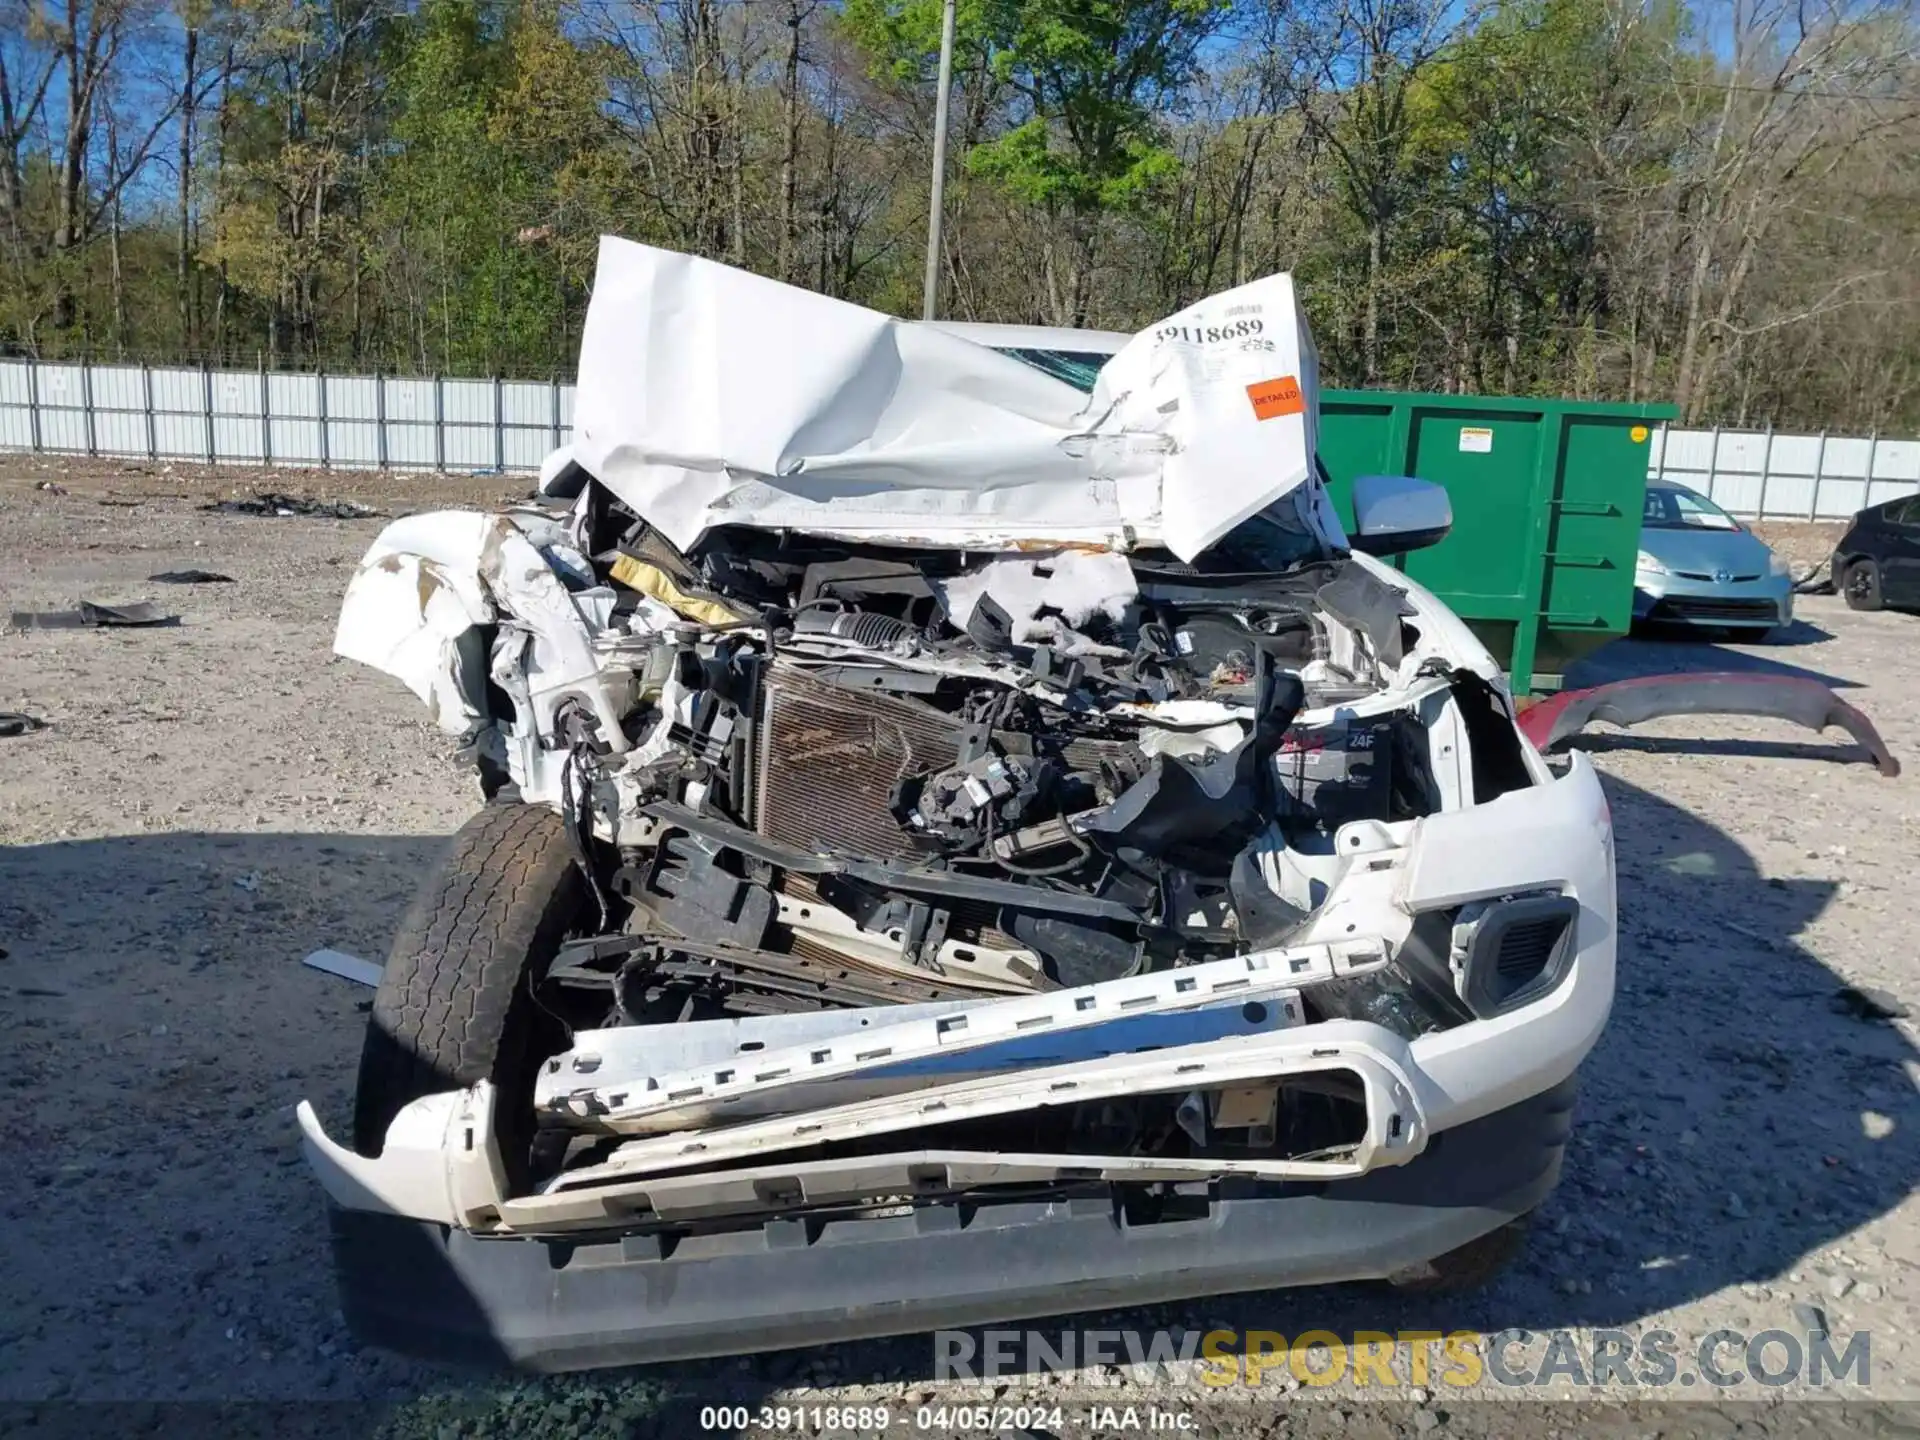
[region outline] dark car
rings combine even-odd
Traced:
[[[1854,610],[1877,610],[1887,606],[1920,608],[1920,494],[1897,498],[1859,511],[1833,553],[1831,571],[1835,588]]]

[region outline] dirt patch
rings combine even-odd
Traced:
[[[1751,523],[1752,531],[1778,554],[1787,558],[1796,577],[1830,561],[1834,548],[1852,522],[1807,522],[1768,520]]]
[[[329,655],[345,578],[380,522],[208,515],[196,507],[218,493],[302,489],[291,476],[113,467],[66,472],[67,496],[37,490],[36,461],[0,465],[0,609],[54,608],[79,598],[156,599],[182,616],[178,629],[0,635],[0,709],[36,714],[49,728],[0,742],[0,1002],[10,1033],[0,1052],[0,1203],[11,1261],[0,1275],[0,1399],[360,1400],[418,1433],[534,1432],[627,1433],[666,1382],[744,1401],[917,1405],[984,1395],[934,1383],[927,1337],[574,1381],[485,1383],[354,1348],[337,1315],[319,1197],[298,1156],[291,1107],[306,1096],[337,1122],[352,1082],[368,992],[298,964],[317,945],[378,957],[423,870],[478,796],[421,709],[396,683]],[[1589,1065],[1568,1169],[1522,1265],[1485,1294],[1443,1303],[1350,1288],[1242,1296],[1050,1323],[1045,1327],[1263,1331],[1668,1328],[1689,1347],[1714,1330],[1804,1329],[1801,1307],[1819,1306],[1837,1338],[1871,1332],[1872,1396],[1919,1393],[1920,1129],[1913,1023],[1867,1024],[1829,1006],[1842,983],[1876,987],[1920,1005],[1908,894],[1919,812],[1912,779],[1882,780],[1845,741],[1761,720],[1692,720],[1595,742],[1619,837],[1621,986],[1611,1026]],[[1740,666],[1822,676],[1870,714],[1910,769],[1920,754],[1920,621],[1812,597],[1777,642],[1749,647],[1639,641],[1609,647],[1574,678]],[[1064,1405],[1080,1435],[1091,1404],[1155,1404],[1207,1414],[1207,1433],[1260,1434],[1278,1422],[1277,1390],[1324,1401],[1328,1429],[1369,1396],[1346,1384],[1321,1392],[1279,1373],[1235,1410],[1145,1366],[1015,1383],[1004,1397]],[[502,487],[334,472],[312,494],[396,507],[497,499]],[[1443,1393],[1416,1428],[1481,1433],[1528,1428]],[[236,583],[168,588],[144,577],[183,567],[217,570]],[[1573,1431],[1639,1412],[1583,1405],[1554,1412]],[[1688,1406],[1672,1433],[1718,1433],[1715,1408]],[[1787,1425],[1778,1408],[1740,1412],[1760,1429]]]
[[[323,469],[261,465],[241,466],[0,452],[0,493],[32,492],[47,498],[59,498],[58,490],[109,510],[138,508],[148,502],[168,499],[206,503],[264,493],[290,494],[315,499],[353,501],[376,508],[402,511],[428,508],[474,506],[492,507],[526,498],[534,482],[533,475],[440,473],[426,470]]]

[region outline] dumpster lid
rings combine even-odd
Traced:
[[[1104,365],[1090,397],[1010,357],[944,332],[708,261],[604,236],[581,348],[572,457],[682,549],[711,527],[729,525],[961,548],[1003,548],[1025,544],[1161,545],[1189,561],[1251,515],[1294,493],[1301,518],[1332,547],[1346,542],[1315,475],[1318,361],[1289,275],[1274,275],[1209,297],[1137,334]]]

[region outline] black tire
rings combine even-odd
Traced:
[[[1390,1277],[1389,1282],[1397,1291],[1421,1294],[1458,1293],[1480,1289],[1490,1283],[1509,1267],[1524,1247],[1531,1220],[1530,1214],[1520,1216],[1492,1231],[1430,1261],[1426,1265]]]
[[[464,825],[434,873],[424,883],[398,929],[372,1008],[359,1070],[354,1109],[354,1143],[360,1154],[376,1156],[395,1115],[411,1100],[489,1080],[502,1092],[495,1122],[509,1179],[524,1177],[533,1131],[530,1090],[538,1065],[565,1045],[565,1027],[537,1003],[531,988],[591,905],[584,878],[574,862],[560,816],[545,807],[503,804],[488,806]]]
[[[1858,611],[1877,611],[1882,609],[1884,604],[1880,571],[1874,560],[1862,559],[1849,563],[1839,581],[1839,588],[1849,608]]]

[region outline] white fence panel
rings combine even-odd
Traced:
[[[1920,484],[1920,441],[1881,440],[1875,452],[1873,473],[1875,480],[1902,481]]]
[[[97,453],[127,455],[147,455],[149,446],[148,417],[145,376],[140,367],[92,367],[89,378],[93,411],[89,447]]]
[[[575,386],[544,381],[343,375],[71,363],[0,359],[0,449],[350,468],[399,467],[468,472],[532,472],[572,432]],[[1691,486],[1743,518],[1844,520],[1865,506],[1920,492],[1920,440],[1747,430],[1662,428],[1651,438],[1649,475]]]
[[[1920,491],[1920,441],[1885,440],[1878,437],[1711,430],[1664,430],[1650,448],[1650,478],[1664,478],[1698,490],[1742,518],[1845,520],[1863,507]]]
[[[23,361],[0,361],[0,448],[23,450],[37,449],[34,419],[30,399],[32,375],[29,365]]]

